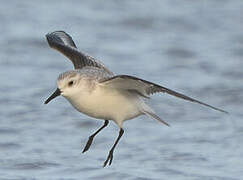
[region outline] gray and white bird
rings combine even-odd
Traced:
[[[70,35],[69,35],[63,31],[56,31],[46,35],[46,37],[50,47],[59,51],[72,61],[75,69],[60,74],[57,80],[57,90],[44,102],[46,104],[56,97],[61,95],[67,99],[76,110],[87,115],[95,118],[104,120],[104,125],[98,129],[95,133],[90,136],[83,152],[87,151],[90,147],[94,138],[101,130],[107,126],[110,120],[114,121],[120,128],[119,134],[114,144],[110,150],[108,156],[103,165],[104,168],[107,164],[111,165],[113,158],[113,152],[117,144],[124,132],[123,127],[123,122],[134,118],[141,115],[146,115],[159,121],[168,126],[168,124],[155,114],[155,112],[144,102],[144,98],[147,98],[154,93],[166,93],[188,101],[195,102],[221,112],[227,113],[226,111],[212,106],[177,92],[156,84],[133,76],[125,75],[115,75],[103,65],[94,58],[83,53],[78,50]]]

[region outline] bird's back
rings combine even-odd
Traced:
[[[77,69],[74,71],[76,71],[83,77],[89,78],[91,80],[98,81],[96,82],[102,81],[106,79],[110,78],[114,75],[100,68],[89,66],[87,66],[81,69]]]

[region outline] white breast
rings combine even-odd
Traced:
[[[102,86],[97,85],[94,91],[83,91],[79,94],[76,95],[72,97],[66,97],[73,106],[79,111],[87,115],[100,119],[114,120],[118,125],[121,125],[122,121],[130,119],[142,114],[139,110],[139,106],[141,99],[137,96],[127,91],[122,91],[114,89],[108,89]]]

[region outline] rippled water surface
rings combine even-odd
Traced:
[[[243,94],[243,22],[243,1],[213,0],[195,1],[191,0],[119,1],[46,1],[14,1],[0,1],[0,93],[0,179],[8,180],[23,179],[53,180],[100,179],[111,180],[115,179],[142,180],[148,179],[199,180],[236,180],[243,178]],[[124,123],[125,133],[115,151],[113,163],[110,167],[102,168],[103,163],[118,134],[118,127],[113,122],[97,136],[90,150],[86,154],[81,153],[90,134],[104,123],[101,121],[90,118],[75,111],[62,96],[47,105],[42,103],[56,88],[56,79],[59,73],[73,68],[71,62],[54,50],[50,49],[45,39],[45,34],[55,30],[64,30],[72,35],[79,49],[97,58],[115,73],[134,75],[157,83],[229,111],[228,115],[160,93],[152,97],[150,103],[160,117],[170,124],[169,128],[146,117],[140,117]]]

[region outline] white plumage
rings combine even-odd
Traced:
[[[224,110],[217,108],[164,87],[156,84],[136,77],[125,75],[115,75],[102,64],[93,58],[77,50],[76,46],[70,35],[62,31],[56,31],[46,35],[49,46],[59,51],[71,60],[75,68],[76,69],[62,73],[59,77],[57,83],[58,89],[44,102],[46,104],[58,95],[64,96],[72,105],[77,110],[89,116],[100,119],[105,120],[104,125],[93,134],[89,138],[83,152],[87,151],[92,143],[93,139],[97,133],[107,126],[110,120],[114,121],[119,126],[120,130],[119,135],[115,143],[111,149],[107,158],[103,165],[106,166],[108,162],[111,164],[113,159],[113,152],[117,144],[124,132],[122,128],[123,122],[126,120],[132,119],[140,115],[146,115],[168,125],[168,124],[155,114],[153,110],[145,103],[143,99],[148,97],[154,93],[160,92],[169,94],[189,101],[198,103],[219,111],[226,113]]]

